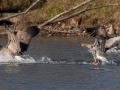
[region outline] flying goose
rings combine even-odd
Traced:
[[[28,27],[22,30],[18,31],[16,35],[14,34],[12,30],[8,27],[6,29],[8,37],[8,42],[6,46],[1,49],[1,51],[5,54],[7,54],[13,56],[17,56],[22,55],[23,52],[27,51],[29,45],[32,38],[36,36],[39,32],[40,31],[38,27],[36,26],[32,26]]]
[[[109,38],[111,39],[106,40],[104,47],[105,48],[105,52],[103,51],[102,50],[102,49],[98,43],[96,44],[86,44],[82,43],[81,46],[84,46],[89,48],[93,56],[94,60],[95,61],[91,64],[96,65],[100,62],[98,61],[97,63],[97,60],[99,60],[103,62],[108,62],[104,55],[106,52],[108,50],[116,46],[120,43],[120,36],[116,36],[118,37]],[[102,40],[102,39],[101,38],[101,40]],[[99,40],[98,39],[98,41],[99,41]]]

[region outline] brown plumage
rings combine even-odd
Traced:
[[[93,56],[94,60],[95,61],[91,64],[96,65],[100,62],[98,61],[96,60],[99,60],[103,62],[108,62],[104,55],[104,54],[101,50],[99,46],[95,45],[95,46],[92,44],[86,44],[82,43],[81,46],[85,46],[85,47],[89,48]]]
[[[36,36],[39,32],[40,31],[38,27],[36,26],[30,26],[32,27],[28,27],[22,30],[19,30],[16,35],[19,40],[20,40],[20,44],[21,52],[27,51],[29,45],[32,38]]]
[[[86,44],[82,43],[81,46],[85,46],[85,47],[89,48],[93,56],[94,60],[94,62],[92,64],[96,65],[100,62],[96,62],[97,60],[97,59],[102,61],[103,62],[108,62],[104,55],[106,52],[108,50],[116,46],[120,43],[120,36],[116,36],[118,37],[114,37],[107,40],[106,41],[104,44],[105,50],[105,52],[101,50],[101,48],[99,44]],[[99,41],[99,40],[98,39],[98,41]]]
[[[9,54],[14,56],[15,55],[20,55],[22,52],[27,51],[29,45],[32,38],[36,36],[39,32],[40,31],[38,27],[36,26],[30,26],[32,27],[28,27],[22,30],[18,31],[16,35],[14,34],[12,30],[8,27],[6,29],[8,36],[8,44],[0,50],[2,51],[2,52],[6,54]]]
[[[107,39],[117,36],[116,32],[115,31],[114,27],[111,23],[109,27],[107,27],[103,25],[89,28],[86,28],[85,32],[90,34],[90,36],[96,37],[101,35],[102,36],[106,38]]]

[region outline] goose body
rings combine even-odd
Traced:
[[[102,50],[101,46],[97,43],[97,44],[95,43],[99,41],[100,40],[96,41],[95,42],[94,44],[86,44],[82,43],[81,46],[84,46],[89,48],[93,56],[94,60],[93,64],[95,65],[99,64],[97,62],[97,60],[99,60],[103,62],[108,62],[105,56],[103,55],[106,54],[109,50],[114,49],[115,49],[115,46],[116,48],[119,43],[120,45],[120,36],[116,36],[118,37],[109,38],[111,39],[106,40],[104,44],[106,45],[104,45],[105,51],[106,52],[102,51]]]
[[[104,63],[107,62],[108,62],[104,55],[104,54],[101,50],[99,46],[96,45],[96,46],[93,44],[88,44],[82,43],[81,46],[84,46],[89,48],[91,52],[94,59],[94,62],[91,64],[96,65],[99,63],[99,59],[103,64],[104,61]]]

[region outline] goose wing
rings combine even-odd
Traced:
[[[111,38],[106,41],[105,46],[107,48],[112,48],[118,44],[120,43],[120,36],[116,36],[118,37]]]
[[[6,47],[10,49],[14,54],[17,53],[19,53],[21,51],[20,47],[20,43],[18,39],[11,29],[8,27],[6,29],[8,36],[8,43]]]
[[[17,36],[20,41],[20,44],[21,52],[27,51],[29,45],[32,38],[38,34],[40,30],[39,29],[37,26],[32,26],[28,27],[22,30],[20,30],[17,32]]]
[[[110,26],[111,27],[107,28],[107,34],[109,38],[112,38],[117,36],[116,31],[115,33],[115,29],[113,25],[114,24],[110,24]]]

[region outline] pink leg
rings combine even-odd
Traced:
[[[98,62],[95,61],[90,64],[94,65],[98,65],[99,64],[99,60]]]

